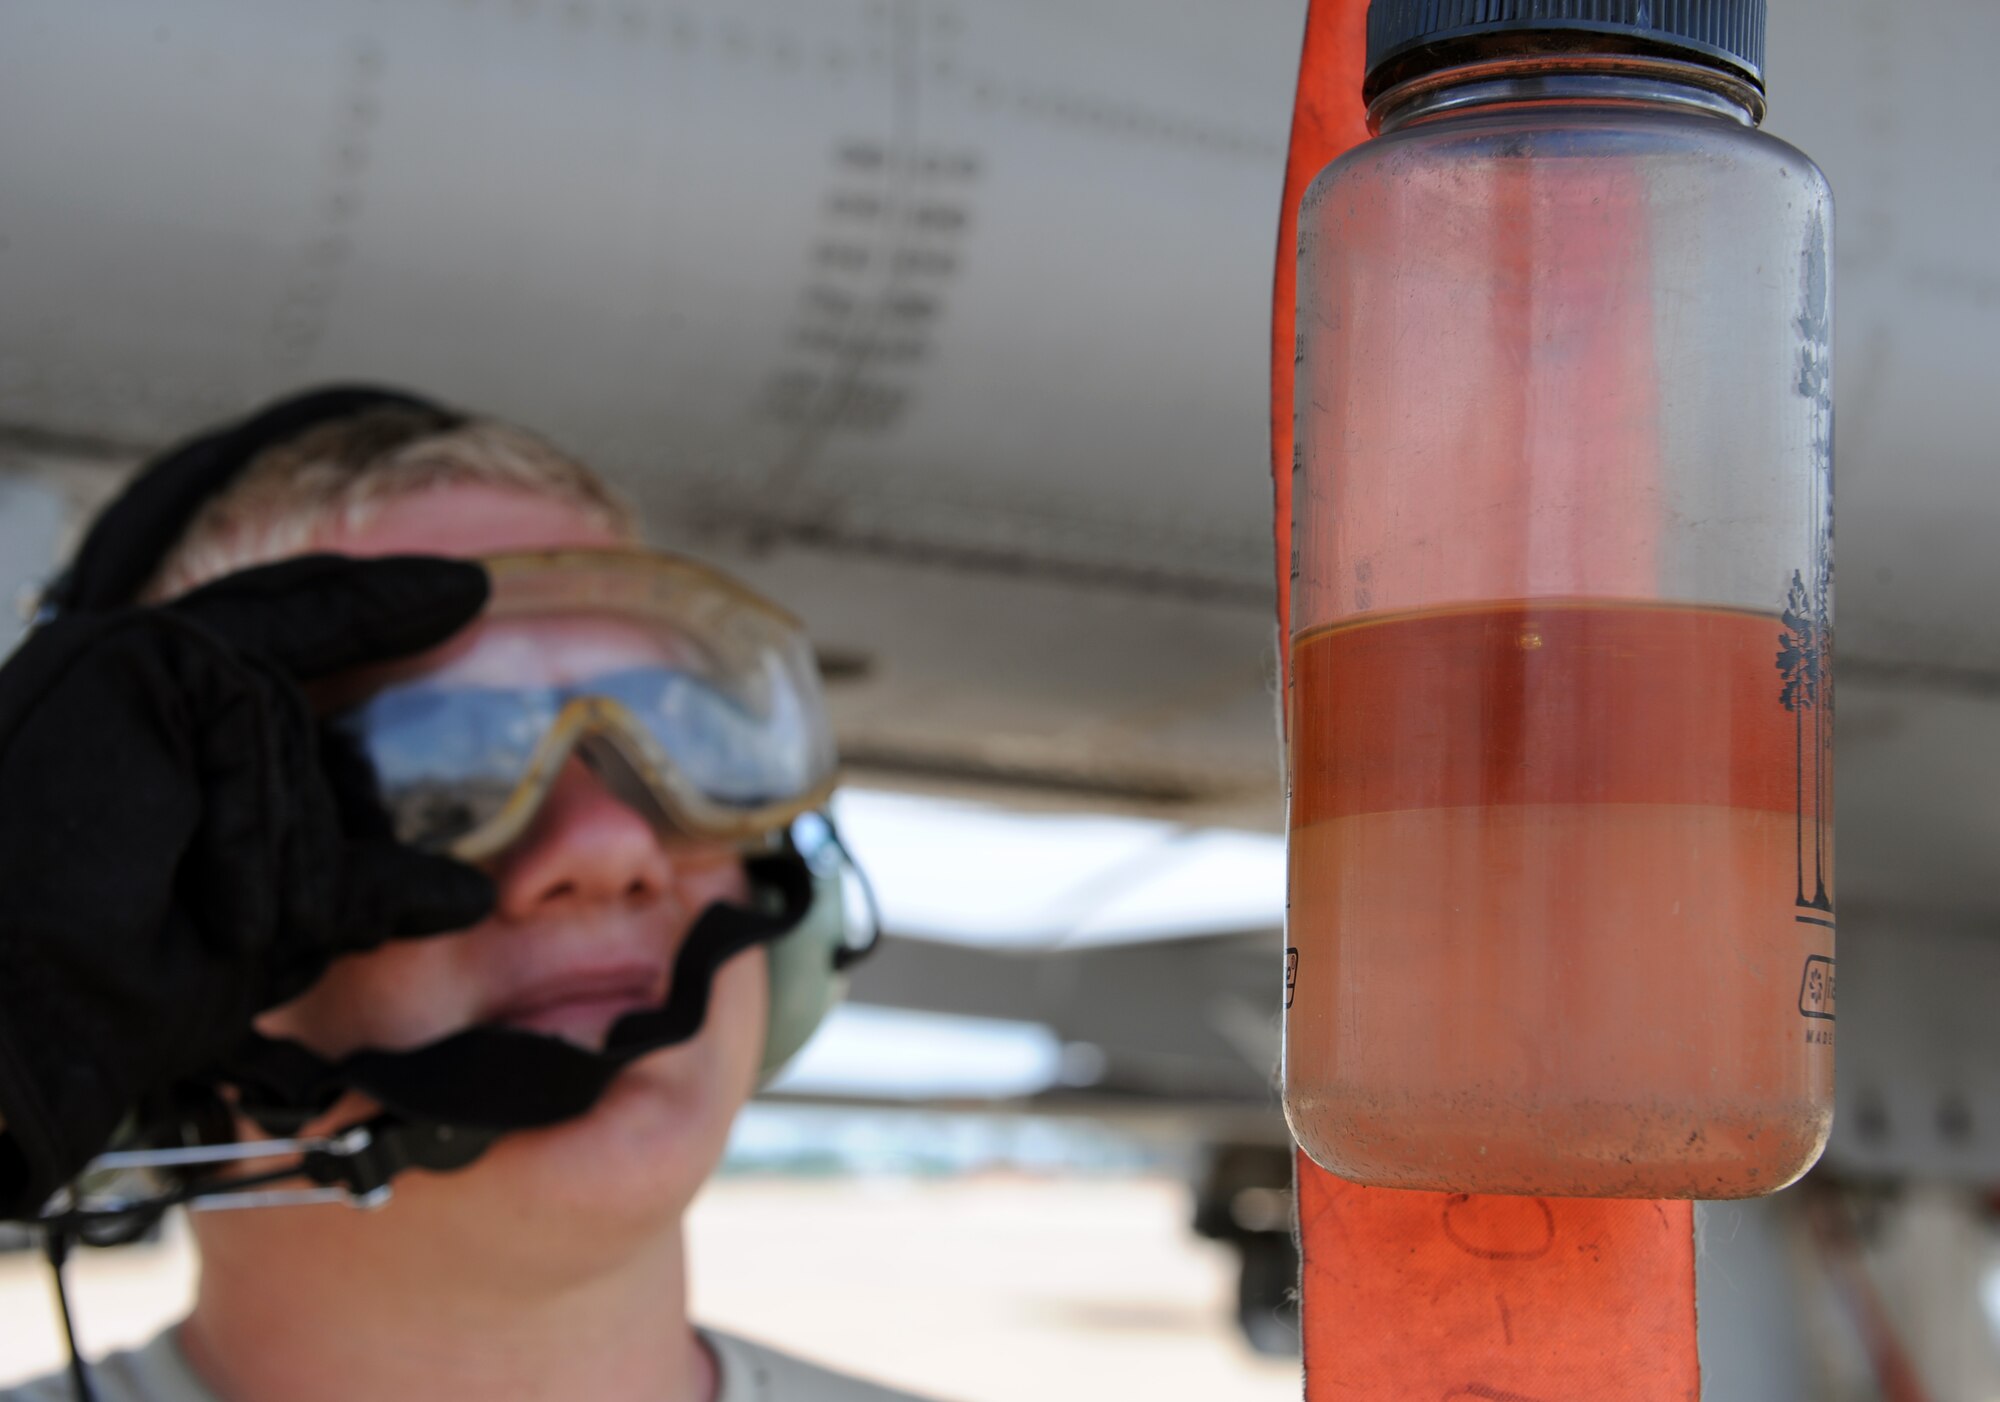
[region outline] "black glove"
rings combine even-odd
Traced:
[[[0,1217],[29,1215],[106,1143],[141,1096],[208,1073],[240,1044],[255,1014],[303,992],[336,956],[405,936],[469,927],[492,908],[492,883],[471,867],[395,845],[348,764],[335,762],[298,682],[426,649],[475,617],[488,595],[484,570],[473,564],[425,558],[357,560],[317,555],[233,575],[165,606],[60,618],[34,632],[0,670],[0,1187]]]

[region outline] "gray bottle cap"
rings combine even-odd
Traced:
[[[1767,0],[1372,0],[1367,19],[1367,73],[1363,95],[1370,101],[1385,88],[1435,70],[1498,54],[1518,54],[1541,40],[1553,50],[1588,51],[1602,47],[1614,52],[1656,54],[1721,68],[1745,78],[1762,90]]]

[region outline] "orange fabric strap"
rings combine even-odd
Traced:
[[[1294,434],[1293,397],[1294,384],[1297,217],[1302,195],[1319,170],[1368,136],[1360,95],[1364,69],[1366,0],[1309,0],[1283,193],[1274,280],[1271,358],[1272,405],[1270,414],[1281,666],[1288,678],[1290,603]]]
[[[1307,1402],[1691,1402],[1699,1398],[1692,1209],[1690,1202],[1473,1196],[1359,1187],[1325,1173],[1299,1154],[1298,1185],[1303,1254],[1304,1356]]]
[[[1486,1197],[1363,1188],[1334,1178],[1301,1154],[1297,1157],[1307,1402],[1581,1402],[1608,1397],[1633,1402],[1692,1402],[1699,1397],[1692,1211],[1690,1203]],[[1271,432],[1280,635],[1289,632],[1296,215],[1302,193],[1319,169],[1367,135],[1360,99],[1366,0],[1310,0],[1292,130],[1274,281]]]

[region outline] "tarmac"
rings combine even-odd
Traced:
[[[955,1402],[1095,1402],[1112,1397],[1144,1397],[1150,1402],[1297,1402],[1301,1388],[1297,1361],[1256,1356],[1241,1340],[1233,1323],[1235,1260],[1227,1249],[1191,1235],[1186,1187],[1158,1177],[1054,1177],[992,1172],[944,1178],[726,1176],[710,1186],[690,1217],[691,1292],[697,1320],[896,1387]],[[85,1355],[138,1343],[186,1310],[196,1267],[182,1230],[156,1244],[76,1254],[69,1273]],[[0,1257],[0,1386],[60,1366],[63,1351],[46,1265],[30,1250]]]

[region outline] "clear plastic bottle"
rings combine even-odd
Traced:
[[[1327,167],[1300,215],[1285,1100],[1294,1135],[1321,1166],[1364,1184],[1470,1192],[1716,1198],[1771,1192],[1805,1172],[1823,1147],[1832,1112],[1830,189],[1810,159],[1760,131],[1763,0],[1667,5],[1636,0],[1376,0],[1370,18],[1371,139]]]

